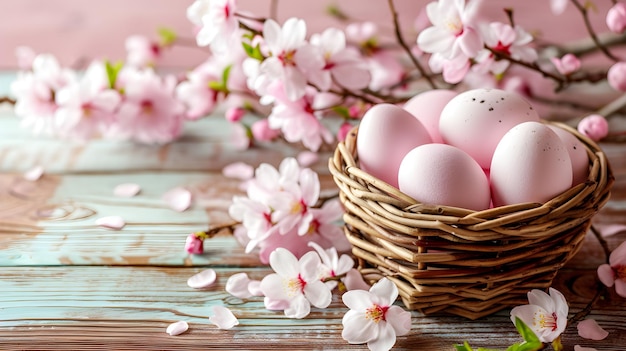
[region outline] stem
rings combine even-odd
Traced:
[[[204,232],[198,232],[195,234],[199,237],[201,237],[204,239],[209,239],[215,236],[221,232],[225,230],[227,230],[232,234],[236,227],[242,223],[239,222],[233,222],[214,227]]]
[[[626,94],[623,94],[603,107],[599,110],[598,109],[597,113],[603,116],[607,117],[615,113],[620,110],[625,106],[626,106]]]
[[[11,98],[7,96],[0,96],[0,104],[5,103],[7,103],[11,105],[15,105],[16,104],[16,100]]]
[[[270,18],[276,20],[278,11],[278,0],[271,0],[270,5]]]
[[[404,50],[408,55],[413,64],[418,70],[421,74],[426,80],[432,89],[437,89],[437,86],[425,70],[412,53],[410,49],[404,40],[401,32],[398,18],[398,14],[395,7],[393,0],[388,0],[389,7],[392,15],[395,35],[399,43]]]
[[[599,40],[596,34],[591,25],[589,17],[587,8],[580,4],[579,0],[570,0],[580,12],[583,17],[584,23],[589,35],[595,44],[605,56],[612,60],[616,62],[620,62],[620,59],[613,55]]]
[[[592,299],[584,308],[569,319],[569,323],[573,323],[581,320],[589,314],[591,313],[591,309],[600,298],[607,292],[607,288],[604,284],[596,283],[597,288],[596,293]],[[602,247],[605,254],[605,262],[609,263],[610,250],[606,241],[601,235],[601,233],[592,225],[590,229]]]

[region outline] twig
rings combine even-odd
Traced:
[[[615,113],[620,110],[626,106],[626,94],[623,94],[603,107],[599,110],[598,109],[597,113],[603,116],[607,117]]]
[[[612,60],[617,62],[621,60],[615,56],[599,41],[597,36],[595,32],[592,27],[588,14],[587,8],[580,4],[579,0],[570,0],[580,12],[582,14],[585,26],[591,38],[601,52],[607,57]]]
[[[16,104],[16,100],[11,98],[7,96],[0,96],[0,104],[4,103],[8,103],[9,104],[14,105]]]
[[[418,70],[424,78],[428,83],[432,89],[437,89],[437,86],[425,70],[412,53],[410,49],[404,40],[401,32],[399,23],[398,14],[395,8],[394,1],[392,0],[388,0],[389,7],[392,15],[395,35],[399,43],[404,50],[408,55],[413,64]]]
[[[278,0],[271,0],[270,5],[270,18],[276,20],[278,11]]]

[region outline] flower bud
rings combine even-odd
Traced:
[[[340,142],[341,141],[345,140],[348,134],[352,129],[354,126],[351,124],[347,122],[344,122],[340,127],[337,134],[337,138]]]
[[[626,91],[626,62],[617,62],[608,70],[607,77],[609,85],[616,90],[621,91]]]
[[[245,114],[246,113],[245,109],[244,109],[240,107],[234,107],[227,109],[225,113],[225,118],[230,122],[237,122],[241,120]]]
[[[594,114],[595,115],[590,115],[582,119],[579,123],[577,128],[580,133],[586,136],[595,141],[600,140],[608,135],[609,128],[607,120],[602,115]]]
[[[269,123],[267,119],[261,119],[261,120],[254,122],[251,127],[252,134],[255,140],[264,141],[270,141],[274,139],[280,135],[280,131],[275,129],[270,128]]]
[[[581,63],[579,59],[575,55],[571,54],[567,54],[560,58],[561,59],[556,58],[552,58],[552,62],[556,68],[558,72],[564,75],[568,75],[580,69]]]
[[[191,254],[202,254],[203,252],[203,240],[194,233],[192,233],[187,236],[185,244],[185,251]]]
[[[626,4],[622,3],[616,3],[608,12],[606,16],[606,23],[608,27],[612,32],[620,34],[626,29]]]

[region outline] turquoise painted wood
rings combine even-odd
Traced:
[[[0,119],[0,350],[107,350],[288,349],[367,350],[365,345],[350,345],[341,338],[341,319],[347,310],[336,296],[329,309],[313,309],[311,315],[301,320],[286,319],[281,312],[265,310],[261,297],[243,301],[226,294],[224,286],[229,275],[244,271],[257,280],[271,272],[254,254],[247,254],[232,236],[221,235],[207,242],[205,255],[189,256],[183,250],[185,236],[190,232],[230,222],[227,210],[233,195],[241,194],[238,182],[221,175],[221,167],[235,161],[278,164],[283,157],[296,155],[300,150],[286,145],[268,145],[245,152],[238,151],[228,144],[229,125],[219,115],[188,128],[182,141],[163,147],[144,147],[100,141],[79,145],[57,140],[35,138],[22,129],[8,107],[1,107]],[[473,322],[454,316],[425,316],[413,311],[413,327],[409,335],[398,338],[396,350],[452,350],[453,345],[468,340],[472,345],[502,349],[519,340],[506,310]],[[583,309],[597,290],[596,267],[606,259],[595,237],[589,235],[581,251],[557,276],[553,286],[566,294],[573,315]],[[596,319],[610,334],[607,339],[597,342],[583,340],[577,335],[575,325],[569,327],[563,338],[567,350],[578,344],[606,351],[626,349],[626,300],[609,290],[587,316]],[[597,224],[626,223],[625,159],[623,146],[607,145],[618,179],[613,199],[596,219]],[[194,194],[194,205],[180,214],[168,208],[161,195],[175,186],[184,186]],[[241,324],[229,331],[219,330],[208,321],[212,305],[229,306]],[[208,289],[196,290],[187,286],[186,281],[191,275],[210,267],[218,272],[218,282]],[[141,194],[132,198],[119,198],[112,195],[115,185],[134,181],[142,186]],[[128,224],[119,232],[95,226],[97,217],[121,215]],[[179,320],[186,320],[191,326],[187,333],[174,337],[165,334],[166,325]],[[326,155],[313,167],[320,172],[324,190],[329,193],[336,191],[325,167]],[[37,165],[43,166],[47,172],[37,183],[24,180],[21,173]],[[626,239],[625,232],[605,238],[612,249]]]

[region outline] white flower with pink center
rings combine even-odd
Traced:
[[[276,272],[265,277],[261,282],[261,290],[265,296],[266,304],[272,306],[280,305],[284,306],[284,315],[290,318],[305,318],[310,312],[311,305],[318,308],[325,308],[330,304],[332,297],[331,291],[322,281],[318,279],[317,268],[321,262],[318,254],[311,251],[302,256],[299,260],[289,251],[281,247],[271,253],[269,261],[272,269]]]
[[[161,78],[151,69],[137,69],[129,67],[122,70],[118,77],[119,88],[124,90],[123,100],[118,111],[118,122],[110,129],[110,135],[148,144],[162,144],[172,141],[180,135],[182,124],[183,105],[173,97],[176,84],[174,77]]]
[[[383,278],[368,290],[352,290],[345,293],[342,297],[343,302],[350,309],[344,316],[342,322],[343,326],[342,337],[351,344],[366,344],[371,351],[385,351],[391,349],[396,341],[396,336],[406,335],[411,329],[411,314],[400,307],[393,304],[398,296],[397,287],[388,278]]]
[[[533,37],[522,28],[518,26],[513,27],[507,24],[498,22],[494,22],[483,27],[483,36],[486,47],[487,46],[496,52],[506,54],[514,59],[526,62],[534,62],[538,57],[537,52],[527,44],[532,43]]]
[[[81,80],[70,84],[59,90],[55,97],[59,108],[55,111],[56,126],[61,136],[83,141],[100,136],[115,122],[115,113],[120,102],[121,98],[118,92],[108,88],[106,71],[102,62],[95,61],[88,68]]]
[[[417,44],[422,51],[430,53],[440,53],[447,59],[453,59],[460,55],[470,58],[475,57],[483,46],[483,41],[479,33],[476,28],[476,19],[477,11],[480,1],[470,1],[467,5],[465,0],[440,0],[438,1],[429,3],[426,7],[427,16],[433,25],[423,30],[419,35],[417,39]]]
[[[188,8],[187,14],[189,19],[193,22],[200,25],[201,29],[196,36],[196,41],[199,46],[210,46],[214,52],[227,52],[235,45],[239,45],[240,37],[239,26],[239,22],[236,16],[237,7],[235,0],[209,0],[211,1],[198,0]]]
[[[318,272],[320,280],[324,281],[329,278],[336,278],[344,275],[354,267],[354,260],[349,256],[344,254],[339,256],[336,248],[332,247],[327,249],[322,248],[321,246],[314,242],[309,242],[308,246],[312,247],[319,255],[322,263],[318,267]],[[332,290],[338,285],[338,280],[329,280],[324,283]]]
[[[626,242],[622,242],[615,250],[613,250],[609,257],[609,263],[600,265],[597,270],[598,276],[602,283],[609,287],[615,286],[616,293],[622,297],[626,297]]]
[[[511,320],[515,323],[516,316],[531,329],[543,343],[549,343],[557,339],[564,330],[567,324],[567,319],[569,308],[565,297],[557,289],[549,288],[549,295],[542,291],[537,289],[532,290],[528,294],[529,304],[515,307],[511,311]]]
[[[127,38],[125,42],[125,46],[127,53],[126,64],[137,67],[154,66],[161,57],[162,50],[158,43],[151,40],[144,36],[138,35],[134,35]]]

